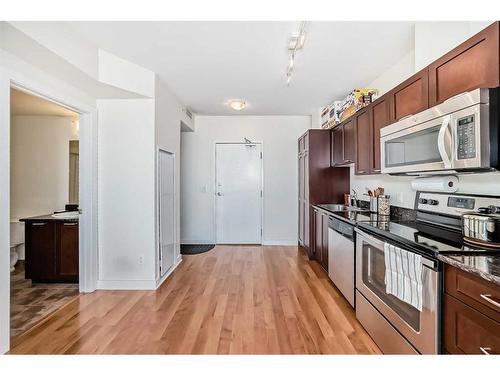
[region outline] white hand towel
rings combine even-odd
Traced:
[[[423,298],[422,295],[422,260],[420,255],[399,248],[385,242],[384,248],[385,258],[385,275],[386,293],[390,294],[422,311]]]

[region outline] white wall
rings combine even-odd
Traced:
[[[69,192],[69,141],[74,139],[75,121],[68,117],[54,116],[11,116],[11,219],[19,219],[25,217],[47,214],[57,210],[62,210],[68,202]]]
[[[369,87],[379,88],[382,94],[441,56],[488,25],[491,22],[467,22],[417,22],[415,26],[415,45],[414,50],[408,54],[372,82]],[[361,194],[366,191],[365,187],[373,188],[380,186],[385,187],[387,194],[391,195],[391,204],[413,209],[415,193],[410,187],[411,177],[381,175],[367,176],[355,176],[351,169],[351,187]],[[499,195],[500,173],[493,173],[466,175],[460,176],[459,192],[466,193],[478,193]],[[414,67],[411,66],[414,59]]]
[[[127,100],[98,100],[99,121],[98,174],[99,186],[98,190],[99,252],[99,288],[152,288],[155,280],[155,204],[154,200],[155,184],[155,124],[153,99],[129,99]]]
[[[311,126],[311,118],[307,116],[197,116],[195,120],[196,132],[182,133],[181,144],[181,243],[215,243],[214,202],[214,172],[215,168],[214,153],[216,142],[243,142],[244,137],[263,144],[264,190],[263,235],[263,244],[275,244],[292,245],[297,243],[297,224],[298,220],[297,205],[298,190],[297,183],[297,138]]]

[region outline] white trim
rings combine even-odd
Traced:
[[[177,257],[175,264],[171,267],[169,271],[167,271],[165,275],[156,281],[156,289],[158,289],[163,283],[177,268],[182,261],[182,257],[178,256],[180,257]]]
[[[80,205],[83,209],[80,228],[80,292],[90,292],[96,289],[97,282],[97,180],[97,114],[95,106],[91,106],[72,96],[60,85],[53,86],[40,80],[38,76],[31,74],[26,75],[13,70],[6,70],[0,67],[0,175],[2,183],[0,187],[0,234],[2,234],[0,242],[0,264],[2,268],[0,272],[0,323],[0,352],[7,352],[10,346],[10,265],[8,248],[9,243],[10,200],[10,88],[14,87],[45,98],[78,112],[82,117],[80,142],[83,155],[80,159],[80,179],[85,181],[84,185],[80,182]]]
[[[176,154],[164,148],[158,146],[156,147],[155,168],[155,215],[156,220],[155,227],[155,249],[156,247],[155,256],[157,265],[156,266],[156,278],[157,282],[166,278],[167,277],[161,275],[161,262],[160,257],[161,253],[160,246],[160,211],[158,195],[159,189],[159,174],[158,172],[160,151],[162,151],[172,155],[174,166],[173,186],[174,192],[174,216],[173,223],[174,229],[173,238],[176,255],[176,259],[174,259],[174,264],[171,268],[172,271],[177,265],[177,258],[181,255],[176,252],[180,251],[177,245],[177,214],[176,209],[177,205],[176,172]],[[166,274],[166,275],[171,273],[170,269]]]
[[[216,196],[217,192],[217,144],[229,144],[244,145],[248,145],[249,143],[241,142],[222,142],[214,141],[213,152],[214,157],[213,160],[213,169],[214,173],[213,180],[214,194],[213,198],[214,204],[213,203],[214,211],[213,217],[214,219],[214,230],[213,234],[214,244],[218,244],[217,235],[217,200]],[[261,230],[260,241],[259,245],[263,243],[264,231],[264,189],[264,148],[263,141],[256,141],[250,143],[251,144],[260,145],[262,154],[261,161],[261,189],[262,193],[261,200]],[[201,243],[200,241],[195,243]],[[209,244],[212,244],[210,241]]]
[[[102,290],[156,290],[156,280],[97,280],[97,289]]]
[[[267,241],[269,240],[264,240],[262,244],[264,246],[298,246],[298,241],[288,240],[273,240]]]
[[[215,246],[215,242],[211,239],[181,239],[180,244],[190,244],[188,245],[194,244],[198,245],[199,244],[214,244]]]

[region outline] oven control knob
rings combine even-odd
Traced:
[[[427,204],[428,202],[428,200],[424,198],[420,198],[419,201],[420,204]]]
[[[428,204],[433,205],[438,205],[439,203],[439,201],[431,199],[428,201]]]

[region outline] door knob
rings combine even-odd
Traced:
[[[217,191],[217,196],[222,196],[222,193],[218,192]]]

